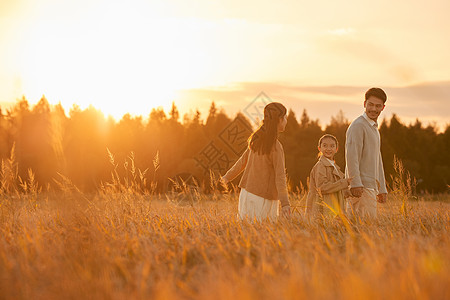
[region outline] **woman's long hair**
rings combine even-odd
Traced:
[[[285,116],[287,111],[285,107],[281,103],[273,102],[265,106],[264,111],[264,117],[262,125],[249,137],[249,148],[253,151],[259,154],[269,154],[272,150],[276,142],[278,135],[278,126],[280,119]]]

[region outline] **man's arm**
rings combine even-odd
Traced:
[[[360,162],[362,154],[362,150],[364,141],[364,137],[362,125],[358,124],[353,124],[347,129],[346,140],[346,148],[345,152],[346,166],[346,174],[348,178],[352,178],[351,182],[350,187],[351,194],[355,197],[359,197],[362,195],[363,187],[360,174]]]

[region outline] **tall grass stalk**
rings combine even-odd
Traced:
[[[1,195],[5,196],[12,195],[16,195],[19,193],[18,184],[18,164],[16,160],[15,153],[15,142],[11,149],[9,158],[5,160],[6,159],[1,159],[0,181],[1,185],[0,190]]]
[[[411,177],[410,173],[405,169],[403,164],[401,160],[394,155],[394,168],[395,174],[392,178],[392,195],[397,199],[401,201],[400,211],[402,215],[408,219],[410,207],[408,203],[414,196],[416,184],[416,179]]]
[[[109,160],[114,169],[111,172],[111,182],[101,183],[100,189],[104,194],[113,193],[127,195],[148,195],[149,191],[147,185],[147,180],[146,175],[148,171],[148,168],[142,171],[141,169],[136,167],[135,162],[135,156],[134,152],[130,152],[123,164],[123,170],[121,173],[119,170],[119,164],[116,162],[115,157],[111,151],[107,148]]]

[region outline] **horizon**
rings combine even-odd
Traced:
[[[204,109],[191,108],[187,111],[180,110],[177,102],[173,101],[168,108],[161,106],[149,108],[148,112],[135,114],[127,112],[118,117],[106,113],[99,108],[92,104],[85,107],[81,107],[75,103],[71,107],[67,108],[59,102],[53,103],[43,95],[39,100],[45,98],[52,112],[60,104],[66,117],[70,118],[70,113],[75,107],[83,111],[93,109],[101,114],[105,120],[112,119],[117,125],[127,115],[133,119],[140,118],[143,123],[148,123],[152,110],[158,110],[162,109],[167,119],[170,119],[170,112],[173,104],[179,112],[179,116],[177,120],[180,124],[184,124],[184,117],[193,117],[196,111],[200,111],[200,121],[204,126],[208,117],[210,106],[214,103],[217,111],[225,114],[228,118],[233,119],[240,113],[252,124],[253,128],[257,128],[260,124],[260,116],[264,105],[268,103],[267,101],[274,102],[280,102],[269,98],[263,91],[259,95],[239,109],[231,112],[224,107],[219,105],[217,101],[212,100]],[[356,115],[350,119],[345,110],[340,109],[325,119],[312,115],[310,111],[305,107],[298,109],[285,105],[288,111],[288,115],[292,111],[296,117],[296,121],[300,123],[303,112],[305,112],[311,121],[317,121],[319,126],[324,130],[334,118],[343,116],[346,121],[350,124],[354,119],[362,114],[365,110],[361,109]],[[420,122],[422,128],[431,127],[435,129],[437,133],[443,133],[450,125],[450,121],[445,124],[440,124],[435,121],[424,121],[418,117],[414,119],[409,120],[394,112],[389,115],[385,114],[386,108],[379,117],[378,123],[387,122],[388,125],[394,116],[405,126],[413,126],[416,122]],[[29,105],[30,112],[32,111],[39,101],[32,102],[24,96],[20,99],[16,99],[16,102],[11,103],[0,102],[0,110],[3,114],[13,109],[20,101],[25,100]]]

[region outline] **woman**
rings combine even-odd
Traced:
[[[290,205],[289,201],[286,180],[284,149],[278,139],[278,133],[284,131],[287,121],[286,109],[282,104],[273,102],[267,105],[264,109],[264,119],[261,126],[250,136],[247,149],[238,160],[222,178],[225,183],[227,183],[235,178],[243,171],[244,172],[239,184],[241,190],[239,198],[239,202],[238,215],[241,220],[247,218],[260,221],[265,219],[276,220],[279,214],[279,200],[281,203],[283,215],[287,217],[290,215]]]

